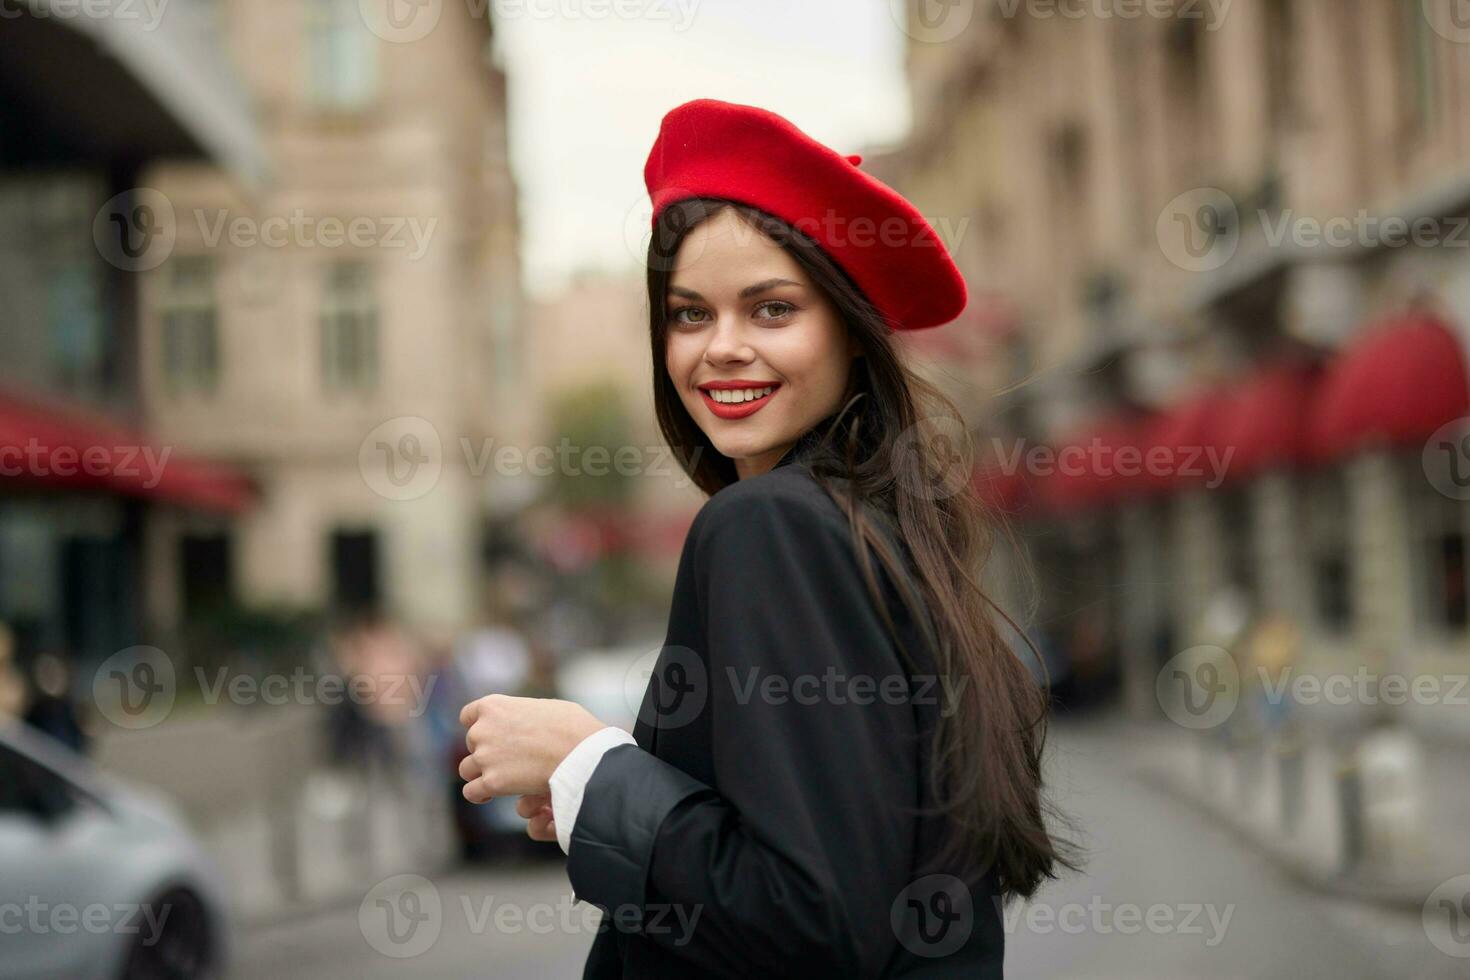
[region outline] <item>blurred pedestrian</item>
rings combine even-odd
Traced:
[[[79,719],[78,708],[71,694],[70,671],[65,660],[55,653],[47,652],[37,656],[32,669],[33,686],[34,690],[24,718],[26,723],[60,742],[77,753],[85,754],[89,742]]]
[[[0,622],[0,721],[19,718],[25,706],[26,700],[26,687],[24,679],[14,663],[14,634],[6,624]]]

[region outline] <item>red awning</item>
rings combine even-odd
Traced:
[[[1054,464],[1040,480],[1038,494],[1047,509],[1058,512],[1075,512],[1103,507],[1139,493],[1144,485],[1145,437],[1150,430],[1150,423],[1132,413],[1108,417],[1082,430],[1071,438],[1062,441],[1056,449]]]
[[[579,535],[578,544],[586,544],[594,558],[618,554],[634,554],[651,558],[664,558],[679,555],[697,510],[639,512],[619,504],[591,503],[567,514],[562,523],[566,533]]]
[[[1311,415],[1309,432],[1314,454],[1323,459],[1340,458],[1373,444],[1410,445],[1423,441],[1446,423],[1466,414],[1470,406],[1464,357],[1459,339],[1445,322],[1429,312],[1415,311],[1385,320],[1369,328],[1329,365]]]
[[[74,490],[90,490],[151,499],[212,511],[237,512],[248,508],[256,493],[248,478],[231,468],[183,457],[174,449],[156,443],[97,414],[68,405],[49,404],[11,392],[0,392],[0,487],[32,486]]]
[[[1222,435],[1222,425],[1230,412],[1231,394],[1222,386],[1215,386],[1185,398],[1160,414],[1150,426],[1143,443],[1145,462],[1142,484],[1149,489],[1163,491],[1204,484],[1216,476],[1225,445]]]
[[[1231,453],[1227,466],[1227,478],[1232,481],[1246,479],[1267,470],[1310,462],[1313,456],[1308,425],[1319,372],[1313,364],[1298,359],[1269,364],[1243,381],[1231,399],[1218,424],[1219,447]]]

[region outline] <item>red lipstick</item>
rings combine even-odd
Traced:
[[[713,414],[721,419],[736,420],[747,417],[758,411],[768,403],[781,386],[778,382],[737,379],[726,381],[714,381],[703,383],[697,386],[706,405]],[[738,402],[719,402],[711,395],[711,391],[746,390],[762,390],[767,388],[773,389],[769,393],[755,398]]]

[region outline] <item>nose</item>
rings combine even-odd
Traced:
[[[704,359],[714,366],[736,365],[750,362],[754,357],[754,352],[749,343],[738,317],[732,316],[721,316],[710,331]]]

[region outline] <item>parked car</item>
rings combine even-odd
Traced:
[[[0,974],[8,980],[118,980],[189,980],[223,975],[229,936],[219,875],[168,803],[99,774],[87,761],[41,733],[16,723],[0,723]]]

